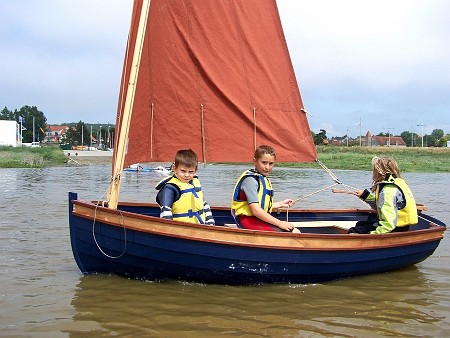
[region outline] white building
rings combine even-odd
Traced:
[[[20,129],[20,125],[16,121],[12,120],[0,120],[0,146],[11,146],[13,147],[22,146]]]

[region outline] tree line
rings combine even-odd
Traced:
[[[47,127],[47,120],[43,113],[44,112],[39,111],[36,106],[30,106],[32,107],[26,105],[19,109],[20,110],[15,109],[14,111],[9,110],[5,106],[0,113],[0,120],[14,120],[22,125],[22,142],[26,143],[30,143],[34,141],[40,141],[44,139],[45,135],[45,131]]]
[[[382,136],[389,137],[398,136],[402,138],[405,143],[407,147],[413,147],[422,146],[422,140],[425,147],[446,147],[449,140],[450,142],[450,134],[445,134],[442,129],[434,129],[431,134],[427,134],[423,135],[423,140],[421,135],[416,133],[412,133],[409,131],[405,131],[398,135],[394,135],[387,133],[380,133],[375,136]],[[315,144],[320,145],[324,144],[329,140],[326,134],[326,130],[320,129],[319,133],[314,133],[312,130],[311,133]],[[341,137],[341,139],[349,137],[345,135]]]
[[[63,142],[72,145],[85,145],[89,146],[93,143],[103,148],[112,147],[114,140],[115,126],[96,124],[86,124],[80,120],[78,123],[64,123],[68,128],[64,136]],[[34,141],[43,141],[45,138],[45,132],[47,129],[47,120],[43,112],[38,110],[36,106],[27,106],[27,105],[17,110],[12,111],[4,107],[0,114],[0,120],[14,120],[18,122],[21,117],[23,129],[22,136],[22,142],[27,143]],[[443,129],[435,129],[428,135],[423,135],[423,140],[421,135],[407,131],[402,132],[400,135],[408,147],[422,146],[422,140],[424,146],[431,147],[446,147],[448,141],[450,141],[450,134],[445,135]],[[315,145],[325,144],[328,139],[325,129],[320,129],[319,133],[311,132]],[[389,136],[388,133],[380,133],[376,136]],[[342,138],[348,137],[345,134]]]
[[[106,148],[112,146],[114,139],[115,126],[96,124],[87,124],[80,121],[77,123],[72,122],[61,124],[68,127],[61,140],[61,143],[65,143],[73,146],[84,145],[89,146],[94,143],[98,147]],[[18,110],[16,109],[13,111],[5,107],[0,111],[0,120],[14,120],[22,125],[22,143],[28,143],[35,141],[40,142],[44,142],[48,128],[47,119],[42,111],[38,110],[37,106],[30,106],[26,105]]]

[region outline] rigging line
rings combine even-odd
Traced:
[[[154,120],[154,104],[152,101],[151,106],[151,123],[150,140],[150,148],[151,158],[153,158],[153,142]]]
[[[312,117],[314,116],[303,108],[299,109],[306,114]]]
[[[124,218],[122,213],[121,210],[117,209],[119,212],[121,216],[122,220],[122,224],[124,232],[124,247],[122,252],[117,256],[112,256],[107,254],[100,246],[97,240],[95,233],[95,227],[97,211],[99,205],[98,201],[95,206],[94,212],[94,216],[92,226],[92,232],[94,241],[97,247],[102,254],[107,257],[113,259],[117,259],[124,255],[125,251],[126,253],[127,243],[126,230],[124,222]],[[105,195],[104,195],[99,199],[102,200]],[[101,205],[104,206],[104,200]]]
[[[305,195],[295,200],[294,199],[294,204],[298,201],[307,198],[332,187],[337,185],[339,183],[335,183],[331,185],[317,191],[311,193],[307,195]],[[286,209],[286,220],[288,223],[289,219],[289,211],[290,207],[289,207],[287,208]],[[281,211],[280,208],[279,210]]]
[[[343,184],[342,183],[332,171],[328,168],[318,159],[316,159],[316,161],[330,176],[336,183],[341,184]]]
[[[200,104],[201,108],[201,125],[202,143],[203,161],[204,165],[206,165],[206,145],[205,136],[204,117],[204,108],[203,104]]]
[[[295,200],[294,199],[294,203],[300,200],[307,198],[316,194],[323,191],[333,187],[337,185],[339,183],[335,183],[331,185],[314,192],[311,193],[303,196]]]
[[[257,108],[253,107],[253,126],[254,124],[253,133],[253,137],[254,147],[255,151],[257,149],[256,138],[257,134],[255,133],[257,133],[256,122],[256,109]]]

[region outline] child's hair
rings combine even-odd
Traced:
[[[187,167],[193,167],[197,168],[198,166],[198,160],[197,156],[193,150],[189,149],[184,149],[186,150],[180,150],[176,153],[174,165],[176,166],[183,165]]]
[[[265,145],[260,145],[255,151],[254,155],[254,159],[257,160],[263,156],[263,155],[268,154],[272,156],[276,159],[276,155],[275,151],[271,146]]]
[[[395,177],[400,177],[400,171],[397,163],[394,159],[387,157],[375,157],[372,159],[373,169],[373,179],[374,183],[380,182],[385,179],[387,174],[391,174]]]

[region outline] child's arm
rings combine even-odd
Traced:
[[[158,204],[160,205],[161,212],[160,213],[160,218],[169,219],[173,219],[172,208],[173,203],[179,198],[180,194],[178,188],[171,184],[166,184],[159,192],[156,199]]]
[[[215,225],[215,220],[214,220],[210,206],[206,201],[204,201],[203,210],[204,208],[205,218],[205,223],[209,225]]]

